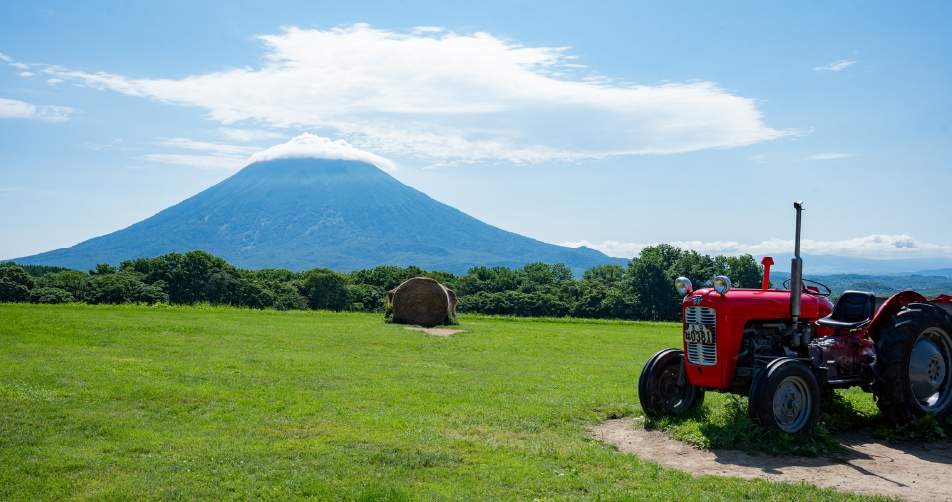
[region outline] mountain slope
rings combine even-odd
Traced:
[[[552,245],[493,227],[405,185],[374,166],[363,162],[306,158],[271,160],[253,163],[217,185],[130,227],[66,248],[16,259],[16,263],[54,265],[87,270],[98,263],[118,264],[121,260],[201,249],[243,268],[285,268],[296,270],[324,267],[342,271],[386,265],[414,266],[459,273],[475,265],[519,267],[529,262],[563,263],[577,269],[602,264],[627,262],[587,248],[573,249]]]

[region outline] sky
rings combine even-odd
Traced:
[[[947,210],[952,186],[952,37],[948,36],[952,5],[946,2],[534,2],[242,2],[5,2],[0,5],[0,237],[0,258],[9,259],[68,246],[127,227],[220,182],[254,160],[306,145],[373,163],[402,182],[492,225],[553,244],[590,246],[613,256],[632,258],[645,245],[667,243],[712,254],[792,252],[795,200],[804,200],[803,252],[879,259],[952,257],[952,225]]]

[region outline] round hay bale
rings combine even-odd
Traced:
[[[446,318],[451,306],[450,296],[446,289],[437,281],[429,278],[418,277],[407,280],[389,293],[393,315],[393,322],[404,324],[414,324],[426,327],[434,326],[443,323]]]
[[[443,286],[444,290],[446,291],[450,301],[450,312],[454,318],[458,315],[456,309],[458,301],[457,296],[454,290],[447,288]]]

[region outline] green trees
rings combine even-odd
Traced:
[[[144,275],[136,272],[123,272],[90,276],[89,284],[83,298],[89,303],[110,303],[114,304],[129,303],[165,303],[169,302],[169,296],[162,290],[165,285],[161,280],[151,284],[147,284],[142,281]]]
[[[33,303],[52,304],[73,302],[75,300],[74,296],[64,290],[57,288],[47,287],[37,287],[30,291],[30,296],[29,301]]]
[[[0,262],[0,267],[17,267],[21,268],[31,277],[36,278],[44,276],[48,274],[68,270],[70,270],[62,267],[36,265],[19,265],[12,261],[8,261],[6,262]]]
[[[88,278],[87,274],[76,270],[64,270],[59,272],[49,273],[37,279],[37,285],[41,288],[59,289],[67,293],[74,299],[83,299],[88,288]]]
[[[89,273],[90,276],[103,275],[108,275],[117,273],[117,268],[109,265],[109,264],[104,263],[102,264],[97,264],[95,269],[90,270]]]
[[[34,287],[34,281],[21,267],[15,266],[0,267],[0,302],[21,302],[29,300],[29,291]]]
[[[309,303],[310,308],[318,310],[331,310],[340,311],[346,309],[350,303],[350,291],[348,287],[348,278],[342,274],[323,268],[317,268],[307,272],[303,285],[303,291]]]
[[[630,261],[625,275],[629,290],[640,298],[638,309],[638,318],[648,320],[667,320],[676,321],[680,319],[680,296],[674,287],[674,280],[681,275],[690,279],[695,289],[700,289],[709,286],[716,275],[724,275],[730,278],[734,287],[756,288],[761,285],[762,267],[756,264],[752,256],[747,254],[736,257],[702,255],[692,250],[685,251],[662,243],[662,245],[644,248],[639,256]]]
[[[586,270],[583,273],[582,280],[592,284],[600,284],[609,287],[613,287],[619,285],[623,280],[625,272],[625,268],[619,265],[610,264],[606,265],[596,266]]]
[[[528,263],[522,269],[510,269],[506,267],[472,267],[467,274],[456,279],[455,283],[459,301],[456,309],[460,312],[478,312],[492,315],[545,316],[562,317],[570,314],[572,307],[578,300],[582,293],[577,281],[572,280],[572,270],[563,264]]]
[[[0,301],[119,303],[133,302],[187,304],[200,303],[286,310],[320,309],[383,312],[387,292],[412,277],[430,277],[458,292],[458,312],[521,316],[567,316],[614,319],[679,320],[681,298],[672,285],[677,276],[687,276],[697,289],[708,286],[715,275],[727,275],[736,287],[760,287],[761,268],[749,254],[733,257],[703,255],[666,245],[645,248],[625,266],[603,265],[585,270],[577,281],[571,269],[563,264],[528,263],[521,268],[477,266],[461,276],[414,267],[383,266],[344,274],[320,267],[300,273],[282,269],[240,270],[222,259],[199,250],[124,261],[117,267],[101,263],[87,273],[53,267],[34,266],[30,269],[42,275],[34,279],[23,269],[10,263],[0,264]]]
[[[170,253],[154,258],[141,258],[130,261],[122,261],[119,271],[137,272],[143,274],[145,283],[151,284],[160,281],[164,282],[168,288],[169,300],[173,303],[184,303],[188,304],[200,302],[236,304],[240,275],[237,269],[221,258],[213,256],[203,251],[195,250],[184,254]]]
[[[626,271],[626,281],[628,290],[638,295],[639,299],[637,318],[648,320],[677,320],[680,316],[680,309],[679,296],[673,285],[675,265],[682,256],[681,250],[668,245],[663,244],[656,247],[648,247],[643,249],[639,256],[631,260]]]
[[[730,278],[734,287],[743,288],[758,288],[762,286],[763,268],[761,265],[757,264],[752,255],[747,254],[734,257],[717,256],[715,259],[715,269],[718,275],[724,275]]]

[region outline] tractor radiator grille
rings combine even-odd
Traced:
[[[717,357],[716,344],[702,344],[690,342],[686,344],[688,362],[694,365],[705,366],[717,365]],[[716,312],[713,308],[707,307],[690,306],[685,308],[684,315],[684,324],[705,324],[714,334],[716,342]]]

